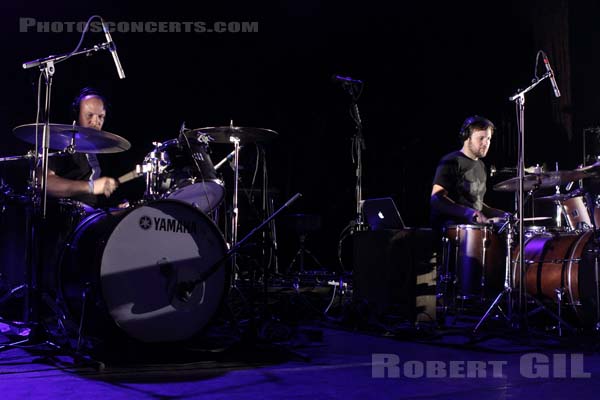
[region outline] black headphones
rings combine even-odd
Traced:
[[[85,97],[90,96],[94,96],[99,98],[104,104],[105,111],[108,107],[107,100],[97,89],[90,87],[84,87],[80,92],[75,98],[72,104],[72,119],[78,122],[80,111],[80,106],[81,102]]]
[[[463,123],[459,133],[459,137],[462,142],[470,138],[474,127],[482,129],[492,128],[492,131],[494,131],[495,127],[493,123],[489,120],[480,116],[476,115],[467,118]]]

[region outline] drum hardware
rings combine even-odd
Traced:
[[[232,119],[229,126],[211,127],[200,128],[191,130],[185,133],[186,137],[190,135],[198,137],[203,137],[211,143],[233,143],[235,149],[219,163],[219,167],[228,159],[233,158],[234,183],[232,203],[231,224],[230,228],[231,232],[230,242],[233,248],[237,243],[240,213],[238,202],[239,192],[239,182],[240,178],[239,173],[240,168],[239,159],[239,154],[242,144],[253,143],[257,143],[257,148],[263,161],[263,179],[262,202],[263,218],[265,218],[269,208],[267,197],[267,178],[266,157],[263,147],[258,145],[269,142],[277,137],[278,133],[270,129],[234,126]],[[274,231],[274,224],[271,224],[270,234],[273,245],[273,249],[277,247]],[[236,269],[236,277],[235,281],[237,281],[237,272],[236,255],[232,254],[231,260]],[[277,257],[275,257],[275,268],[278,269],[277,262]],[[267,240],[263,234],[263,241]]]
[[[205,270],[194,280],[179,282],[175,287],[174,292],[176,296],[181,296],[185,297],[188,292],[193,290],[200,284],[222,269],[224,265],[246,245],[246,242],[259,232],[264,230],[281,212],[302,196],[300,193],[296,193],[278,209],[272,213],[258,225],[251,230],[248,234],[233,246],[217,261],[210,267]],[[263,297],[262,312],[259,316],[254,309],[254,296],[249,296],[248,302],[251,313],[249,320],[252,331],[250,337],[256,340],[259,335],[259,318],[267,324],[268,287],[270,280],[269,269],[265,267],[263,279]],[[306,358],[288,349],[287,351],[303,358]],[[254,290],[254,280],[251,280],[252,284],[251,290]],[[238,289],[234,284],[231,289]]]
[[[504,289],[500,292],[474,328],[472,333],[476,334],[479,328],[489,317],[494,309],[499,309],[499,310],[506,320],[511,321],[513,317],[513,300],[512,275],[512,263],[511,259],[514,230],[514,224],[515,222],[512,215],[508,214],[506,216],[506,221],[499,231],[499,233],[506,232],[506,249],[504,279]],[[500,301],[505,297],[506,297],[505,301],[507,306],[507,310],[505,314],[500,306]]]
[[[514,327],[518,327],[518,324],[522,321],[516,320],[513,308],[514,300],[513,293],[517,285],[514,284],[516,279],[525,274],[517,273],[513,273],[513,266],[520,269],[520,265],[532,265],[541,262],[537,260],[523,260],[522,262],[513,259],[513,250],[515,230],[515,225],[518,221],[511,215],[507,214],[505,223],[499,231],[506,231],[506,253],[504,277],[504,288],[498,295],[473,329],[471,333],[476,334],[485,321],[491,316],[493,311],[497,309],[507,322]],[[525,315],[530,316],[542,311],[557,321],[559,328],[559,336],[562,336],[562,328],[564,327],[573,333],[574,330],[567,322],[562,319],[560,307],[563,305],[559,303],[559,314],[557,315],[550,310],[539,300],[529,293],[525,293],[524,297],[537,305],[538,307]],[[571,263],[578,262],[578,258],[565,258],[563,259],[544,259],[544,262],[553,264],[562,265],[565,263]],[[501,309],[500,303],[505,297],[506,313]],[[559,300],[562,301],[562,295]]]
[[[562,300],[565,293],[565,287],[555,288],[555,292],[558,304],[558,333],[559,337],[562,337],[562,306]]]
[[[286,219],[298,236],[299,246],[287,270],[289,274],[295,265],[297,265],[297,274],[303,274],[305,271],[305,259],[309,256],[313,261],[313,262],[317,267],[321,267],[321,264],[311,251],[306,248],[306,238],[309,233],[317,231],[321,228],[321,219],[319,215],[297,214],[290,214]]]

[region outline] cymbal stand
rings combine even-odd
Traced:
[[[239,216],[238,200],[239,186],[239,161],[240,141],[240,137],[230,136],[230,140],[234,145],[234,185],[232,205],[231,237],[231,244],[232,248],[235,248],[237,243]],[[236,255],[234,252],[231,256],[231,260],[234,273],[234,285],[236,281],[237,283],[238,275],[236,260]],[[233,120],[230,124],[233,129]]]
[[[274,210],[273,198],[269,196],[268,189],[268,173],[265,147],[257,143],[257,150],[259,153],[262,160],[262,214],[262,218],[264,219],[268,217]],[[269,259],[269,264],[265,266],[267,270],[270,266],[270,262],[273,261],[273,271],[274,275],[279,275],[278,254],[278,247],[275,221],[270,221],[268,230],[263,231],[263,245],[262,254],[265,255],[265,251],[267,247],[267,242],[271,243],[268,247]],[[265,271],[265,284],[268,273]]]

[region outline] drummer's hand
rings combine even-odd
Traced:
[[[93,181],[93,194],[98,195],[104,194],[104,196],[108,197],[115,191],[118,186],[118,182],[114,179],[109,177],[102,177]]]
[[[476,210],[474,210],[473,217],[473,222],[479,224],[485,224],[489,222],[488,218],[486,218],[484,214],[480,211]]]

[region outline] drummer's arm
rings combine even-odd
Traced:
[[[438,213],[470,222],[483,223],[487,222],[487,220],[483,214],[477,210],[458,204],[448,197],[448,191],[443,187],[434,183],[430,200],[430,204],[431,208],[436,210]]]
[[[112,194],[118,185],[117,181],[115,179],[107,177],[102,177],[92,181],[74,180],[64,178],[57,175],[52,170],[48,170],[47,190],[49,195],[53,197],[70,197],[79,195],[90,194],[99,195],[104,194],[107,198]]]
[[[497,217],[501,218],[505,217],[508,213],[505,211],[491,207],[484,203],[483,204],[482,212],[489,218],[492,218]]]

